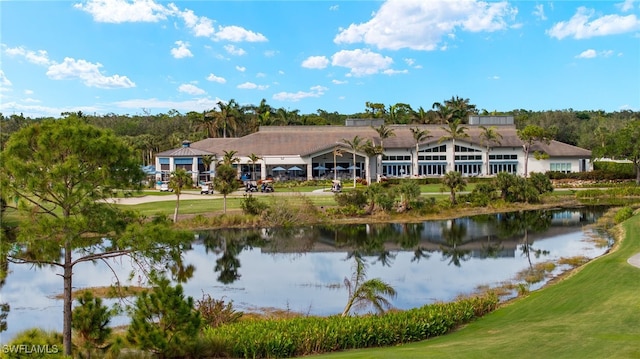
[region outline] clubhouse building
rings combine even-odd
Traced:
[[[235,151],[239,178],[247,180],[273,178],[277,180],[295,179],[306,180],[321,178],[332,178],[352,179],[354,174],[370,183],[383,176],[412,178],[427,177],[438,177],[454,169],[464,176],[492,176],[502,171],[523,176],[526,167],[528,173],[554,171],[569,173],[592,170],[591,151],[553,140],[548,143],[536,142],[530,150],[528,163],[525,167],[524,142],[518,138],[513,116],[470,116],[468,124],[464,124],[468,137],[454,140],[444,140],[449,134],[445,129],[446,125],[387,125],[394,135],[382,140],[375,129],[385,122],[378,120],[347,119],[345,126],[261,126],[259,131],[240,138],[211,138],[191,143],[185,141],[181,147],[156,154],[156,181],[168,180],[169,174],[180,167],[192,174],[195,183],[208,182],[215,174],[215,166],[222,159],[225,152]],[[376,155],[370,156],[362,150],[353,152],[347,143],[357,136],[364,141],[371,140],[374,145],[383,145],[384,152],[380,164]],[[483,127],[493,127],[501,137],[496,141],[488,144],[482,139]],[[428,137],[417,144],[414,138],[411,128],[428,131]],[[543,159],[533,153],[544,153]],[[214,159],[209,167],[206,159]],[[250,158],[260,158],[253,163]]]

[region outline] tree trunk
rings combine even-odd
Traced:
[[[635,163],[636,173],[636,185],[640,185],[640,161],[639,161]]]
[[[72,272],[73,268],[72,263],[72,252],[71,241],[67,238],[65,245],[63,282],[63,294],[64,298],[63,303],[63,338],[64,354],[68,356],[72,356],[72,329],[71,325],[72,319]]]
[[[227,209],[226,202],[227,196],[225,193],[223,196],[223,213],[226,214],[226,207]]]
[[[176,206],[174,212],[174,218],[173,220],[175,224],[178,220],[179,203],[179,196],[177,197]]]

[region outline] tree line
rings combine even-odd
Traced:
[[[563,110],[533,111],[520,109],[504,112],[480,110],[468,99],[455,96],[440,102],[435,102],[428,108],[420,107],[416,109],[405,103],[386,105],[382,103],[366,102],[363,113],[343,114],[318,109],[315,113],[301,114],[299,110],[273,107],[264,99],[257,105],[240,105],[234,98],[227,102],[219,101],[216,108],[201,112],[191,111],[184,114],[172,109],[166,113],[152,114],[146,110],[134,115],[109,113],[103,115],[74,112],[62,113],[59,118],[47,117],[30,118],[19,114],[8,115],[0,113],[0,145],[3,149],[11,134],[30,124],[48,119],[76,117],[91,125],[111,130],[133,148],[142,164],[154,164],[154,154],[166,150],[179,147],[185,139],[193,142],[208,138],[241,137],[258,131],[260,126],[309,126],[344,125],[347,118],[360,119],[384,119],[384,124],[448,124],[452,120],[459,119],[461,124],[467,123],[469,115],[507,115],[514,116],[516,127],[522,129],[529,125],[535,125],[553,131],[558,141],[592,150],[606,145],[608,135],[622,128],[631,121],[640,119],[640,112],[628,110],[609,112],[599,110],[577,111],[570,109]]]

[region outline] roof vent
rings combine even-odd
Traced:
[[[187,140],[184,140],[182,143],[182,147],[185,148],[191,147],[190,146],[190,144],[191,142]]]

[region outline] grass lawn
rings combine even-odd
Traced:
[[[623,241],[612,252],[589,263],[565,279],[513,302],[453,333],[425,341],[394,347],[350,351],[318,356],[324,358],[530,358],[640,358],[640,269],[627,264],[627,259],[640,251],[640,214],[622,224],[626,234]]]

